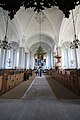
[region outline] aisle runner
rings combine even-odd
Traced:
[[[51,97],[50,98],[52,97],[53,99],[57,99],[56,98],[49,85],[45,77],[44,76],[42,77],[37,76],[32,83],[22,98],[26,99],[24,98],[32,98],[41,97],[45,98],[43,97],[49,97],[47,98]]]

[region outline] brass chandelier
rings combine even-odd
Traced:
[[[75,49],[76,49],[80,46],[80,42],[76,35],[75,24],[74,20],[73,9],[72,11],[72,18],[73,22],[74,34],[74,38],[73,42],[71,42],[70,48]]]
[[[46,17],[44,13],[42,12],[44,11],[40,11],[38,14],[38,11],[35,15],[35,19],[39,24],[39,29],[40,31],[39,36],[40,44],[36,51],[37,52],[33,55],[37,55],[40,60],[41,58],[41,56],[45,54],[46,54],[46,53],[42,47],[41,44],[41,23],[43,23]]]
[[[12,49],[11,45],[10,44],[7,40],[9,38],[7,38],[8,26],[8,18],[7,16],[6,28],[6,33],[4,38],[5,39],[1,41],[0,39],[0,48],[3,49],[8,50]]]

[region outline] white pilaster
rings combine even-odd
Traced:
[[[25,65],[25,51],[23,47],[19,47],[19,67],[22,68],[26,68],[24,67]]]
[[[6,60],[6,50],[2,49],[1,50],[1,68],[5,68]]]
[[[75,67],[77,70],[78,66],[77,54],[76,48],[74,48],[75,60]]]
[[[53,53],[51,51],[51,68],[53,68]]]

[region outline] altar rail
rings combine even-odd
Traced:
[[[64,86],[68,88],[78,95],[80,95],[80,70],[78,70],[72,69],[74,70],[70,69],[71,70],[67,69],[65,70],[57,70],[59,71],[53,70],[47,70],[47,74],[51,75],[52,77],[53,78]]]
[[[21,70],[15,69],[17,70],[13,69],[0,69],[0,95],[6,92],[7,91],[8,91],[22,82],[29,79],[29,77],[33,75],[34,73],[35,72],[30,69],[30,70],[19,69]]]

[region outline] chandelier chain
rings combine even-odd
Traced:
[[[0,48],[2,49],[9,50],[13,48],[11,46],[10,43],[8,43],[7,38],[8,28],[8,24],[9,16],[7,16],[6,25],[6,30],[4,40],[0,40]]]
[[[72,18],[73,24],[74,34],[74,38],[73,42],[71,42],[70,48],[75,49],[79,47],[80,46],[80,42],[77,37],[76,34],[75,24],[74,20],[73,9],[72,12]]]

